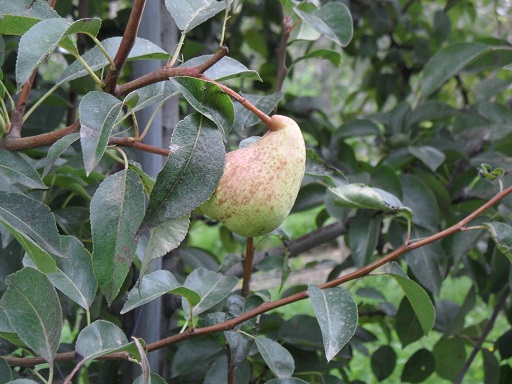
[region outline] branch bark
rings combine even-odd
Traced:
[[[145,6],[146,0],[135,0],[130,15],[127,25],[118,50],[114,59],[115,68],[110,68],[105,81],[104,90],[109,93],[114,94],[116,90],[117,83],[122,70],[125,64],[129,54],[135,42],[137,36],[142,15]]]

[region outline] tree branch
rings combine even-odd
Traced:
[[[195,67],[179,67],[171,68],[163,67],[149,73],[139,78],[119,86],[117,88],[114,94],[117,97],[122,96],[148,85],[167,80],[172,77],[183,76],[198,77],[228,54],[230,50],[225,46],[223,46],[205,62]]]
[[[130,15],[127,25],[118,50],[114,59],[115,68],[110,68],[105,81],[104,90],[109,93],[114,94],[119,77],[128,57],[129,54],[135,42],[137,36],[142,15],[145,6],[146,0],[135,0]]]
[[[480,350],[484,341],[493,328],[498,315],[504,306],[509,295],[511,291],[508,284],[502,292],[486,325],[476,343],[473,348],[472,352],[468,358],[465,362],[458,374],[454,384],[458,384],[462,383],[463,378],[469,369],[473,361]]]
[[[252,269],[254,254],[254,250],[253,237],[248,237],[246,245],[246,252],[244,264],[243,285],[242,283],[241,295],[243,298],[247,298],[250,290],[250,285]]]
[[[401,256],[415,249],[419,248],[456,233],[464,229],[466,225],[488,209],[512,193],[512,185],[503,191],[497,194],[491,199],[479,208],[465,218],[454,225],[438,233],[415,242],[411,242],[407,243],[385,256],[362,268],[326,283],[319,286],[322,289],[334,287],[355,279],[369,274],[379,267],[387,263],[395,260]],[[207,335],[229,330],[251,319],[271,310],[305,299],[309,297],[308,291],[304,291],[272,302],[266,302],[255,308],[235,318],[214,325],[191,329],[187,331],[162,339],[147,345],[148,352],[166,347],[170,345],[203,335]],[[39,364],[47,363],[42,357],[29,358],[24,358],[2,357],[11,365],[29,367]],[[71,360],[75,357],[73,352],[56,354],[55,361]],[[126,359],[126,353],[113,353],[102,357],[99,359]]]
[[[78,132],[80,128],[80,124],[78,120],[68,127],[38,135],[22,138],[9,136],[3,137],[0,141],[0,148],[15,151],[30,149],[52,144],[61,138],[72,133]]]
[[[287,72],[286,62],[287,52],[287,46],[290,35],[294,27],[291,17],[284,14],[284,7],[283,7],[283,12],[282,29],[280,41],[277,50],[277,56],[278,60],[277,69],[276,80],[276,84],[275,88],[276,92],[280,92],[282,88]]]

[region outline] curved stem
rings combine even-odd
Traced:
[[[170,62],[164,67],[169,69],[173,67],[177,60],[184,42],[186,35],[187,34],[182,32],[178,43],[170,61]]]
[[[113,60],[108,53],[104,47],[101,43],[95,36],[91,34],[87,34],[93,41],[103,54],[110,64],[110,68],[114,71],[116,70],[116,66]]]
[[[61,83],[57,83],[40,98],[39,99],[24,115],[22,121],[23,122],[25,122],[36,109],[54,92],[59,88]]]
[[[103,86],[103,82],[102,81],[94,72],[85,61],[80,54],[74,54],[71,52],[75,58],[79,61],[91,77],[95,83],[101,87]]]

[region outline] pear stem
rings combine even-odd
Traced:
[[[246,252],[244,264],[244,270],[242,287],[241,292],[241,296],[246,299],[250,290],[250,283],[252,270],[252,266],[254,254],[254,250],[253,237],[248,237],[246,244]]]
[[[255,114],[265,125],[268,129],[272,131],[276,129],[272,120],[270,116],[262,111],[250,102],[244,97],[235,91],[228,87],[222,84],[203,75],[200,75],[199,78],[215,84],[225,93],[230,96],[241,104],[247,109]]]

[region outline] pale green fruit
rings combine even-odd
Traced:
[[[268,126],[270,130],[260,139],[240,149],[230,152],[226,156],[224,171],[218,186],[211,198],[200,206],[201,211],[208,216],[221,222],[229,229],[239,235],[247,237],[254,237],[266,234],[277,228],[287,217],[296,199],[304,175],[306,155],[304,139],[298,125],[290,118],[278,115],[273,115]]]

